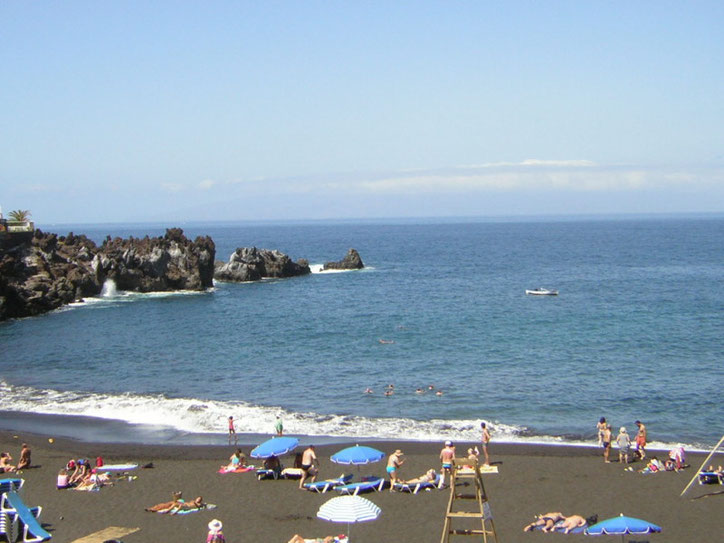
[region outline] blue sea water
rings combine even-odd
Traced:
[[[351,246],[361,253],[366,269],[244,284],[218,283],[210,293],[137,294],[117,292],[43,316],[0,324],[0,408],[10,426],[11,412],[83,415],[149,425],[165,437],[167,432],[213,434],[225,431],[225,418],[234,414],[241,432],[268,433],[281,413],[287,432],[310,435],[419,439],[478,439],[480,420],[491,423],[495,440],[590,444],[599,416],[633,431],[636,418],[647,423],[651,440],[664,446],[679,442],[691,447],[712,446],[724,433],[722,396],[724,337],[724,218],[716,216],[659,218],[482,220],[201,224],[182,225],[187,236],[210,235],[216,243],[218,260],[226,260],[236,247],[251,246],[280,250],[314,265],[342,258]],[[164,225],[49,225],[44,231],[85,233],[88,237],[163,235]],[[525,296],[525,289],[543,286],[560,290],[558,297]],[[432,385],[443,395],[415,393]],[[394,395],[382,394],[388,384],[394,384]]]

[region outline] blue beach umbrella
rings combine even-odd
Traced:
[[[585,535],[621,535],[623,542],[623,536],[630,534],[639,535],[662,532],[662,528],[647,521],[635,518],[625,516],[622,514],[618,517],[610,518],[588,527],[585,531]]]
[[[254,458],[267,458],[273,456],[281,456],[291,451],[297,447],[299,443],[298,438],[288,437],[276,437],[270,439],[259,445],[251,451],[250,456]]]
[[[343,449],[331,456],[331,461],[338,464],[355,465],[362,465],[380,461],[385,455],[383,452],[370,447],[357,445]]]

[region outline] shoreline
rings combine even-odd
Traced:
[[[217,471],[235,447],[226,445],[130,444],[97,443],[61,438],[46,435],[0,431],[0,450],[9,450],[16,460],[22,441],[31,444],[33,467],[20,475],[26,482],[21,494],[29,506],[44,506],[40,520],[53,535],[53,541],[69,543],[110,526],[137,527],[141,530],[122,538],[125,543],[203,542],[210,519],[222,520],[227,542],[287,542],[295,532],[309,538],[346,532],[346,525],[330,524],[315,518],[318,507],[338,493],[319,494],[298,490],[296,480],[257,481],[253,473],[219,475]],[[598,514],[600,521],[622,513],[659,524],[665,530],[650,539],[657,543],[680,541],[713,541],[724,528],[720,513],[724,495],[719,486],[694,486],[683,499],[678,496],[704,458],[704,454],[689,454],[687,460],[691,467],[682,471],[648,475],[626,472],[619,463],[604,464],[598,448],[495,443],[490,444],[491,461],[499,472],[483,476],[500,543],[539,541],[552,536],[521,532],[534,515],[551,511],[585,515]],[[384,511],[378,520],[351,526],[351,540],[410,543],[439,541],[449,494],[448,490],[435,490],[414,495],[384,491],[364,495]],[[98,492],[56,491],[54,482],[59,469],[71,458],[102,456],[107,464],[132,462],[141,465],[153,462],[153,469],[135,469],[133,481],[122,479]],[[418,475],[431,467],[438,469],[441,442],[395,441],[359,441],[389,454],[399,447],[406,455],[399,474],[404,480]],[[180,517],[147,513],[143,508],[169,499],[172,492],[182,490],[187,500],[199,495],[218,508]],[[317,445],[321,478],[337,476],[343,472],[359,475],[385,475],[385,461],[359,467],[333,465],[328,458],[349,443]],[[458,456],[464,455],[471,442],[456,443]],[[291,465],[290,455],[282,457],[282,464]],[[644,465],[638,461],[631,466],[638,470]],[[240,447],[248,456],[251,446]],[[711,461],[723,463],[721,454]]]
[[[131,445],[216,446],[226,442],[227,433],[187,432],[172,427],[138,424],[116,419],[111,419],[81,415],[33,413],[0,410],[0,432],[22,433],[66,439],[81,442]],[[361,442],[372,442],[381,443],[402,441],[416,443],[442,442],[446,439],[457,440],[455,435],[422,440],[372,436],[353,436],[295,433],[291,432],[287,434],[299,438],[301,444],[343,444]],[[598,448],[594,440],[582,441],[567,440],[551,436],[525,436],[515,439],[493,435],[496,443],[512,446],[544,447]],[[654,440],[647,448],[665,453],[677,446],[682,445],[687,452],[698,453],[708,452],[710,448],[689,446],[685,443],[662,443]],[[245,446],[258,444],[271,434],[261,432],[238,432],[237,436],[240,444]],[[469,439],[457,438],[463,441],[470,443]]]

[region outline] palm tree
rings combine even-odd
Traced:
[[[31,214],[29,210],[14,210],[9,213],[9,218],[13,221],[22,222],[26,222],[30,219]]]

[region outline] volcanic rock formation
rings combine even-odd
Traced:
[[[181,290],[203,290],[212,287],[215,246],[210,237],[199,237],[193,243],[185,237],[181,229],[171,228],[163,237],[136,239],[107,238],[100,247],[83,235],[60,236],[36,230],[31,240],[0,252],[0,320],[41,314],[86,297],[100,295],[105,279],[113,279],[118,289],[140,292]]]
[[[234,282],[257,281],[263,278],[285,278],[303,275],[311,273],[308,263],[304,258],[295,262],[287,255],[277,250],[259,249],[255,247],[237,248],[227,263],[216,261],[214,278],[220,281]]]
[[[325,263],[323,269],[328,270],[332,269],[337,270],[352,270],[365,268],[359,253],[355,249],[351,248],[342,260],[335,262],[329,262]]]

